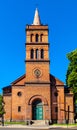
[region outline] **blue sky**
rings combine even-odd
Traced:
[[[3,87],[8,85],[17,78],[25,73],[25,61],[24,63],[25,57],[25,28],[26,24],[32,24],[33,19],[36,6],[37,7],[38,7],[41,20],[42,23],[44,24],[48,24],[49,28],[49,33],[50,53],[50,62],[51,60],[50,67],[50,72],[65,83],[66,73],[68,65],[68,59],[66,58],[66,54],[77,48],[77,0],[0,0],[0,93],[2,88]]]

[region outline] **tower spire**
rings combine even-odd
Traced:
[[[41,25],[41,23],[39,13],[37,8],[36,8],[34,17],[33,24],[34,25]]]

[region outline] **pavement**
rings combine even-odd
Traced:
[[[58,128],[62,128],[75,129],[77,130],[77,127],[71,126],[62,126],[50,125],[51,126],[47,125],[39,125],[35,126],[29,125],[7,125],[1,126],[0,124],[0,128],[25,128],[29,129],[27,128],[32,129],[38,129],[42,130],[40,129],[45,130],[55,128],[55,129]]]

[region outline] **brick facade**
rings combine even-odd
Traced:
[[[50,62],[49,59],[49,52],[48,33],[48,26],[46,25],[27,25],[26,28],[26,57],[25,61],[26,65],[26,74],[25,74],[13,82],[11,84],[10,88],[8,87],[3,88],[3,94],[5,105],[5,109],[6,113],[4,118],[6,119],[4,120],[33,120],[35,112],[34,110],[33,112],[33,104],[38,101],[41,101],[43,111],[42,114],[42,120],[47,120],[58,121],[58,123],[61,123],[67,119],[68,119],[68,105],[70,108],[69,116],[72,121],[74,117],[73,100],[73,95],[70,93],[65,93],[64,90],[64,83],[50,74],[49,67]],[[37,119],[35,120],[37,120],[41,117],[37,117]],[[11,87],[11,91],[7,91],[10,89]],[[31,55],[31,50],[33,51]]]

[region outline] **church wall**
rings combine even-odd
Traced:
[[[64,100],[65,102],[64,95],[64,86],[57,86],[58,96],[57,103],[58,101],[58,123],[63,123],[65,119],[65,108],[64,105],[65,107],[65,103]]]
[[[25,118],[25,98],[24,87],[22,86],[13,86],[12,89],[12,120],[24,120]],[[19,113],[18,110],[19,105],[21,107],[21,111]],[[18,92],[21,92],[22,95],[20,96],[18,96]]]
[[[40,56],[40,50],[43,49],[44,49],[44,59],[46,60],[50,59],[49,58],[48,52],[49,48],[47,45],[39,45],[39,42],[37,46],[32,45],[28,45],[26,48],[27,53],[26,56],[27,60],[31,60],[30,55],[30,50],[33,49],[34,49],[34,52],[38,47],[39,53],[39,59],[41,59]],[[35,51],[34,54],[34,59],[36,59],[35,56]]]
[[[39,81],[44,82],[49,82],[49,72],[48,74],[49,70],[49,63],[43,63],[45,62],[39,63],[40,62],[34,63],[36,62],[29,62],[31,63],[26,63],[26,82],[34,82],[35,80],[35,82]],[[35,68],[36,69],[39,68],[41,72],[41,74],[38,80],[37,77],[36,79],[34,72]]]
[[[31,34],[34,34],[33,38],[33,42],[35,42],[35,35],[38,34],[39,36],[39,41],[37,42],[40,42],[40,35],[43,34],[44,34],[43,39],[44,40],[41,42],[46,42],[44,43],[48,42],[48,35],[47,31],[41,31],[40,33],[40,29],[38,32],[38,30],[36,31],[32,31],[28,32],[27,30],[27,38],[26,42],[28,43],[32,42],[30,40]]]
[[[11,109],[11,104],[12,106],[11,99],[11,95],[9,96],[10,95],[5,95],[4,97],[3,95],[4,104],[5,102],[4,108],[5,112],[4,116],[4,120],[9,120],[10,122],[11,118],[11,114],[12,116]]]
[[[26,85],[25,90],[25,94],[26,92],[25,97],[26,101],[25,99],[26,103],[25,101],[26,105],[26,119],[32,119],[32,104],[28,105],[30,99],[34,97],[35,97],[36,100],[37,98],[38,95],[40,97],[38,98],[42,98],[41,97],[46,99],[47,103],[48,101],[48,106],[47,104],[42,106],[44,107],[42,108],[44,109],[43,112],[43,119],[51,119],[51,115],[50,106],[51,108],[50,99],[50,86],[48,85],[41,85],[40,87],[40,84],[36,84],[38,85],[33,85],[29,86],[31,85]],[[41,99],[43,102],[43,103],[44,105],[44,101],[44,100]]]
[[[39,34],[39,43],[40,41],[40,35],[43,34],[44,34],[43,38],[43,42],[48,43],[48,26],[39,26],[35,25],[37,26],[26,26],[26,34],[27,38],[26,39],[26,43],[30,43],[31,42],[30,39],[31,34],[34,34],[33,41],[34,43],[35,41],[35,35],[38,34]]]
[[[74,111],[73,98],[73,94],[65,94],[65,106],[66,116],[66,120],[70,120],[68,121],[71,123],[73,123],[74,119],[73,121],[74,117]],[[68,109],[68,105],[69,107],[69,112]],[[68,118],[69,118],[70,119],[68,119]]]
[[[52,105],[51,110],[52,116],[52,120],[56,121],[58,118],[58,112],[55,111],[56,107],[58,107],[57,98],[58,97],[53,94],[57,93],[57,90],[55,86],[51,86],[51,94],[52,92],[51,97],[51,101]]]
[[[62,123],[64,120],[65,119],[65,110],[64,110],[65,102],[64,102],[64,86],[57,86],[55,87],[55,86],[52,86],[51,92],[52,91],[52,94],[51,95],[52,95],[51,102],[52,102],[52,108],[51,111],[52,111],[52,119],[53,121],[58,121],[58,123]],[[57,93],[57,95],[55,93]],[[57,107],[57,108],[56,107]],[[57,110],[56,110],[57,109]]]
[[[24,86],[24,81],[25,83],[26,78],[23,78],[23,79],[19,81],[16,83],[15,84],[15,85]]]

